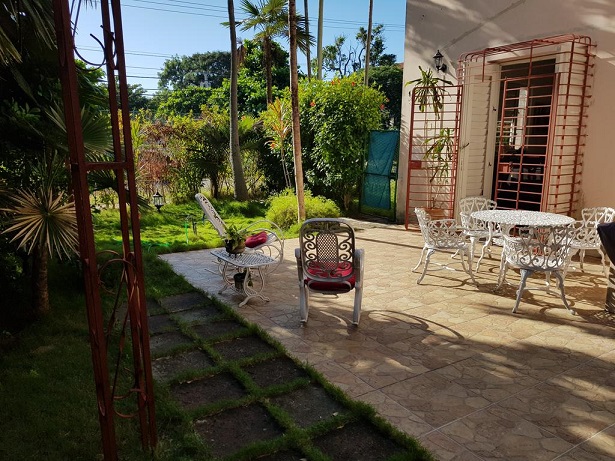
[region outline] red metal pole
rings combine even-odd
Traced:
[[[79,235],[79,249],[83,270],[87,313],[94,375],[97,396],[99,420],[101,428],[103,453],[105,461],[114,461],[118,459],[113,417],[113,403],[109,383],[109,374],[107,366],[107,353],[98,280],[91,211],[89,205],[89,192],[83,140],[77,78],[74,56],[74,47],[71,29],[71,18],[67,0],[53,0],[53,6],[56,36],[58,49],[60,77],[69,150],[72,181]]]

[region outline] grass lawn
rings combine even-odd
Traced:
[[[143,212],[140,220],[142,245],[145,251],[153,251],[157,253],[177,252],[209,248],[222,247],[224,243],[210,223],[203,219],[203,214],[199,206],[195,202],[182,205],[165,205],[159,213],[155,211]],[[266,208],[264,203],[258,202],[241,203],[234,201],[212,201],[216,209],[227,225],[233,224],[242,229],[252,222],[264,219]],[[112,209],[93,214],[95,235],[98,246],[118,250],[121,245],[119,215],[117,210]],[[285,238],[298,236],[296,232],[289,232],[285,230]]]
[[[53,262],[50,267],[51,312],[15,335],[9,345],[0,344],[0,460],[90,460],[103,459],[97,413],[91,354],[81,274],[76,264]],[[147,298],[157,299],[194,290],[184,279],[176,275],[165,262],[157,258],[155,253],[221,246],[222,242],[209,223],[202,223],[197,206],[186,205],[179,207],[166,206],[162,213],[142,213],[142,241],[149,242],[149,251],[143,252]],[[156,384],[156,413],[159,442],[154,458],[163,461],[212,459],[207,447],[195,433],[190,414],[180,410],[171,398],[168,385]],[[333,389],[332,393],[339,392],[338,399],[351,409],[344,421],[374,420],[390,438],[408,449],[408,454],[394,459],[432,459],[413,442],[382,421],[375,419],[371,407],[350,402],[341,392]],[[115,417],[115,426],[120,459],[140,461],[153,458],[141,451],[136,421]],[[117,247],[119,228],[117,211],[104,211],[94,217],[98,249]],[[215,205],[227,223],[242,225],[263,218],[263,210],[257,206],[255,211],[249,207],[244,210],[249,218],[240,216],[242,210],[232,203],[225,206]],[[292,428],[288,435],[279,439],[276,444],[305,442],[306,432]],[[187,215],[198,217],[197,236],[189,226],[187,244],[183,219]],[[240,381],[245,374],[231,361],[222,365],[226,371],[234,371]],[[310,369],[311,382],[330,387],[321,376]],[[236,461],[253,459],[248,448]],[[313,430],[334,430],[341,421],[331,421],[332,426]],[[256,392],[252,399],[267,399],[268,395]],[[228,316],[236,316],[231,308],[221,306]],[[310,455],[314,461],[325,461],[320,454]],[[130,363],[129,353],[125,353],[122,359]],[[282,421],[289,416],[279,413],[278,418]],[[107,310],[111,304],[102,297]],[[256,444],[253,449],[262,451],[263,447]],[[289,383],[292,390],[298,383]]]
[[[50,292],[51,312],[15,335],[10,342],[3,340],[0,347],[0,460],[95,460],[101,455],[100,431],[96,410],[96,400],[82,277],[75,263],[55,263],[50,264]],[[157,252],[184,251],[224,245],[209,222],[203,222],[199,206],[195,203],[177,206],[167,204],[158,214],[155,210],[141,214],[141,236],[143,244],[147,296],[155,299],[192,290],[192,287],[155,256]],[[95,236],[98,250],[107,249],[120,250],[121,235],[118,210],[104,210],[94,215]],[[227,223],[242,225],[264,218],[265,206],[258,203],[216,202],[216,207]],[[117,419],[119,443],[124,459],[138,459],[142,456],[136,428],[127,428],[134,422]],[[191,220],[197,221],[197,236],[193,230]],[[160,404],[157,413],[163,410],[165,404]]]
[[[0,349],[0,460],[93,460],[101,458],[100,429],[97,416],[91,353],[81,273],[74,262],[53,262],[50,266],[50,290],[51,312],[10,338],[4,331]],[[156,253],[182,251],[223,246],[223,242],[209,222],[202,220],[202,213],[197,203],[183,205],[165,205],[159,214],[154,210],[142,213],[140,220],[147,296],[155,299],[194,290],[185,280],[173,273],[169,266],[156,257]],[[194,459],[186,454],[194,451],[195,439],[189,428],[171,412],[167,413],[165,408],[172,407],[162,396],[157,396],[157,412],[161,437],[158,459]],[[120,228],[118,210],[104,210],[93,215],[97,249],[120,249]],[[264,218],[265,204],[253,202],[248,204],[228,201],[213,203],[226,223],[242,226]],[[141,451],[135,422],[116,418],[118,443],[123,459],[145,459]],[[196,235],[191,224],[196,221]]]

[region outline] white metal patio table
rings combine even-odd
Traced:
[[[489,237],[485,243],[485,247],[493,238],[495,226],[499,225],[503,234],[508,234],[513,227],[518,226],[533,226],[552,227],[566,225],[574,222],[576,220],[569,216],[554,213],[525,210],[506,210],[497,209],[493,210],[482,210],[471,213],[471,217],[484,222],[488,224],[489,233]],[[477,264],[477,271],[482,260],[484,252],[483,250]]]
[[[238,292],[246,296],[244,300],[239,303],[239,307],[243,306],[251,299],[257,297],[265,301],[270,299],[261,294],[265,287],[266,273],[263,269],[270,265],[275,264],[276,260],[264,254],[257,252],[247,252],[239,254],[230,254],[223,248],[212,250],[211,254],[217,258],[222,262],[219,266],[219,272],[223,279],[224,285],[217,293],[221,293],[228,288],[233,288]]]

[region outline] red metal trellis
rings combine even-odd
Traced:
[[[440,87],[442,96],[441,107],[425,106],[421,107],[417,100],[417,92],[422,88],[414,88],[411,95],[410,150],[407,177],[406,208],[406,229],[413,214],[410,210],[416,207],[425,208],[433,218],[452,218],[454,214],[454,195],[458,163],[461,115],[462,86],[445,85]]]
[[[113,152],[108,161],[95,162],[87,161],[84,148],[71,21],[71,14],[67,0],[53,0],[54,16],[60,66],[60,75],[69,148],[71,173],[79,232],[79,248],[84,274],[84,280],[92,357],[104,456],[106,460],[116,460],[118,456],[115,436],[114,415],[125,417],[137,416],[140,422],[141,440],[144,449],[153,448],[157,442],[147,314],[146,308],[143,271],[133,153],[132,147],[120,4],[119,0],[104,0],[100,2],[102,19],[103,40],[109,99],[109,107],[113,140]],[[110,368],[108,359],[109,344],[114,336],[116,316],[118,312],[119,293],[106,330],[104,325],[100,290],[101,282],[94,240],[87,173],[95,170],[107,170],[115,173],[121,222],[122,254],[116,253],[107,264],[118,262],[121,267],[119,290],[126,290],[127,309],[120,324],[117,358]],[[136,411],[131,415],[119,413],[113,401],[127,397],[120,394],[118,378],[125,365],[118,359],[122,354],[129,324],[132,349],[131,383],[127,395],[136,397]],[[122,110],[118,109],[117,81]],[[113,371],[113,380],[109,375],[109,368]],[[123,121],[120,128],[119,113]]]

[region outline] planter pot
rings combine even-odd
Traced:
[[[244,252],[245,248],[245,241],[243,241],[239,243],[237,243],[233,241],[225,241],[225,250],[230,254],[240,254]]]

